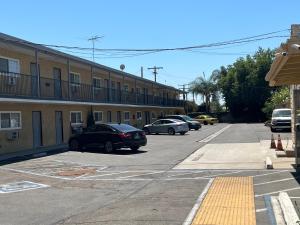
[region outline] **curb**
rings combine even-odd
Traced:
[[[273,164],[270,158],[271,157],[266,157],[265,164],[265,168],[268,169],[273,169]]]
[[[297,221],[299,221],[299,218],[297,213],[292,202],[289,197],[287,193],[285,192],[280,192],[278,198],[278,200],[280,204],[286,225],[293,225],[297,224]]]

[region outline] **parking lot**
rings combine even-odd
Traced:
[[[254,184],[257,224],[271,224],[266,203],[266,195],[277,195],[281,191],[287,191],[296,205],[300,196],[300,188],[298,182],[298,175],[294,170],[288,169],[276,170],[254,169],[178,169],[178,165],[194,153],[209,144],[223,144],[235,142],[244,142],[254,143],[261,139],[267,139],[270,134],[269,130],[261,124],[249,124],[237,125],[219,124],[212,126],[204,126],[198,131],[191,131],[185,135],[148,135],[148,144],[136,153],[129,150],[119,150],[111,154],[106,154],[100,150],[92,149],[82,152],[75,152],[69,151],[38,158],[31,158],[17,162],[8,162],[0,167],[0,185],[8,185],[0,193],[0,201],[4,203],[0,205],[1,224],[125,224],[184,224],[197,199],[213,179],[220,176],[253,176]],[[246,137],[240,137],[239,133],[245,129],[249,130]]]

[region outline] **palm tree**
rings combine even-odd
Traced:
[[[196,95],[201,95],[206,106],[206,112],[209,112],[210,110],[210,105],[212,97],[217,95],[218,89],[217,82],[219,74],[219,72],[214,70],[210,77],[206,78],[204,72],[202,76],[197,77],[193,82],[190,83],[189,93],[190,92]]]

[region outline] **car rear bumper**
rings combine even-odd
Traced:
[[[122,142],[114,143],[114,147],[117,148],[127,147],[138,146],[146,146],[147,144],[147,139],[141,139],[139,140],[130,140]]]

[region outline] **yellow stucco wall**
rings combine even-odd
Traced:
[[[9,131],[0,129],[0,155],[2,154],[11,153],[24,150],[32,149],[33,145],[32,115],[33,111],[41,111],[43,144],[44,147],[56,145],[55,115],[55,111],[62,111],[63,119],[63,129],[64,143],[67,143],[71,134],[70,123],[70,111],[82,111],[82,119],[85,127],[87,120],[88,114],[91,110],[96,111],[103,111],[103,122],[107,123],[107,111],[112,111],[112,122],[117,122],[117,111],[121,111],[122,121],[124,123],[124,112],[130,112],[130,124],[141,128],[145,123],[145,111],[149,111],[150,115],[150,122],[153,122],[152,115],[153,112],[157,118],[161,113],[166,114],[184,113],[182,109],[166,108],[137,107],[121,106],[117,106],[99,105],[95,106],[83,105],[73,105],[51,104],[41,104],[25,103],[21,104],[17,103],[0,103],[0,111],[4,112],[15,111],[21,112],[21,122],[22,128],[18,130],[19,132],[19,139],[12,141],[7,141],[7,134]],[[136,118],[136,112],[142,112],[142,119],[140,122]]]

